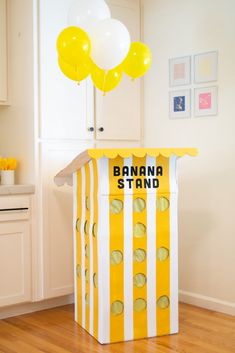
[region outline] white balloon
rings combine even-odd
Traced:
[[[90,34],[91,44],[92,44],[91,51],[91,56],[96,65],[105,70],[109,70],[119,65],[124,60],[127,55],[129,51],[131,42],[130,35],[127,29],[124,24],[119,21],[115,19],[106,19],[101,21],[91,30]]]
[[[70,8],[68,18],[68,22],[69,26],[76,26],[81,28],[88,32],[100,21],[107,18],[111,17],[110,9],[104,0],[74,0]]]

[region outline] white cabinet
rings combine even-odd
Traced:
[[[31,301],[31,250],[31,241],[29,215],[29,197],[0,196],[0,201],[0,307],[25,302]]]
[[[96,121],[96,136],[97,140],[132,140],[139,141],[141,138],[141,81],[137,79],[134,83],[130,78],[123,74],[123,79],[119,86],[105,96],[98,90],[96,90],[95,109]],[[140,41],[140,0],[109,0],[107,2],[111,9],[112,17],[117,18],[125,24],[130,33],[132,41]],[[102,131],[98,130],[103,127]]]
[[[94,125],[93,117],[94,113],[92,108],[93,104],[93,89],[91,84],[87,80],[82,82],[79,86],[74,82],[66,78],[60,70],[57,61],[56,41],[61,30],[68,26],[67,21],[68,10],[72,0],[39,0],[39,62],[40,68],[39,72],[40,76],[40,138],[45,139],[89,139],[93,138],[93,132],[89,132],[88,128]]]
[[[21,212],[16,216],[11,213],[4,213],[4,219],[0,218],[0,306],[35,300],[41,300],[73,293],[73,271],[72,188],[68,186],[58,188],[53,181],[54,175],[80,152],[90,147],[111,147],[138,146],[140,139],[140,113],[141,109],[140,82],[133,83],[125,76],[119,88],[104,97],[94,89],[90,79],[86,80],[80,86],[64,77],[57,64],[56,39],[61,30],[67,26],[67,13],[72,0],[35,0],[32,2],[28,1],[24,12],[19,12],[19,21],[34,22],[34,43],[31,43],[34,48],[34,88],[35,134],[31,134],[34,138],[35,149],[29,149],[27,153],[30,161],[35,158],[35,179],[36,187],[35,204],[36,230],[31,240],[31,227],[29,215],[25,219],[25,214]],[[125,23],[131,32],[132,40],[140,40],[140,0],[113,0],[107,1],[111,8],[112,15]],[[7,104],[7,75],[6,6],[7,0],[0,0],[0,104]],[[17,145],[12,138],[9,147],[13,154],[18,154]],[[17,13],[16,1],[12,1],[11,5]],[[22,117],[22,126],[28,124],[27,119]],[[8,131],[12,130],[12,120],[9,119]],[[10,34],[15,31],[9,20]],[[20,32],[17,31],[17,40],[21,43]],[[29,136],[23,132],[22,138]],[[104,128],[103,132],[98,131],[100,127]],[[92,126],[95,131],[88,131]]]
[[[72,187],[67,185],[58,188],[54,182],[54,176],[80,152],[84,149],[91,147],[91,145],[82,143],[48,143],[41,145],[41,174],[42,192],[41,196],[43,206],[41,222],[43,226],[42,232],[43,236],[43,298],[49,298],[56,297],[72,293],[73,291],[73,206]]]
[[[90,79],[82,82],[79,86],[74,82],[66,78],[60,71],[57,62],[56,40],[61,30],[68,26],[67,21],[67,16],[71,0],[41,0],[39,3],[39,53],[40,75],[40,139],[61,139],[66,140],[71,139],[94,140],[124,140],[139,141],[141,133],[141,85],[140,81],[132,82],[130,78],[124,75],[123,79],[119,87],[105,96],[99,91],[95,92],[93,85]],[[120,20],[126,25],[130,32],[133,41],[140,40],[140,0],[113,0],[107,2],[111,8],[112,16]],[[95,131],[88,131],[92,127]]]
[[[141,88],[139,80],[134,83],[124,75],[121,85],[114,91],[103,97],[102,93],[96,92],[90,79],[82,82],[80,86],[66,78],[60,71],[57,62],[56,40],[61,30],[68,26],[67,21],[67,13],[72,0],[39,0],[38,5],[38,31],[39,53],[39,119],[37,123],[39,127],[36,149],[38,153],[38,167],[39,173],[37,193],[38,210],[37,214],[42,246],[41,252],[43,268],[38,269],[38,275],[42,280],[42,289],[38,295],[38,299],[51,298],[73,293],[73,233],[72,224],[73,211],[72,190],[70,186],[57,187],[53,180],[54,176],[80,152],[87,148],[97,146],[114,147],[137,146],[140,140],[141,110]],[[123,21],[131,33],[132,41],[140,39],[140,0],[112,0],[107,2],[111,8],[112,16]],[[95,131],[88,131],[91,127]],[[103,127],[103,132],[98,130]]]
[[[8,104],[7,103],[8,97],[7,76],[7,68],[8,70],[7,63],[7,4],[6,0],[0,0],[0,105]]]

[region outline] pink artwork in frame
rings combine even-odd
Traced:
[[[181,57],[169,59],[169,83],[171,87],[185,85],[189,85],[191,82],[191,56],[184,56],[186,57]]]
[[[179,63],[174,65],[174,80],[183,79],[185,79],[186,72],[185,63]]]
[[[211,92],[207,92],[199,94],[199,109],[211,109],[212,105],[212,101]]]
[[[194,113],[196,117],[204,116],[217,115],[218,111],[218,89],[217,85],[212,87],[206,87],[196,88],[194,91]]]

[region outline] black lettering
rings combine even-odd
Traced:
[[[131,176],[137,176],[138,174],[138,168],[137,167],[131,166]]]
[[[124,166],[123,169],[123,176],[129,176],[129,171],[127,166]]]
[[[116,166],[114,166],[113,170],[114,176],[120,176],[120,167]]]
[[[158,166],[156,170],[157,174],[156,172],[156,176],[163,176],[163,168],[160,166]]]
[[[146,170],[145,166],[141,166],[139,171],[139,175],[141,176],[145,176],[146,174]]]
[[[148,174],[146,175],[151,176],[155,176],[155,167],[153,166],[149,166],[148,169]]]
[[[142,180],[140,179],[136,179],[136,186],[137,190],[138,188],[142,188]]]
[[[118,188],[120,189],[124,189],[124,180],[123,179],[119,179],[118,182]]]
[[[157,179],[153,179],[153,188],[155,188],[155,189],[159,187],[159,180]]]
[[[135,180],[133,179],[126,179],[126,182],[128,182],[128,186],[131,190],[132,186],[132,182]]]
[[[147,188],[151,188],[151,179],[145,179],[144,182],[144,187]]]

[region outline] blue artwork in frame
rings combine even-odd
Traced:
[[[170,96],[169,97],[169,109],[170,117],[171,119],[178,118],[190,118],[191,114],[191,91],[190,89],[186,89],[184,90],[177,90],[169,92]]]
[[[174,112],[184,112],[185,110],[185,96],[178,96],[174,97]]]

